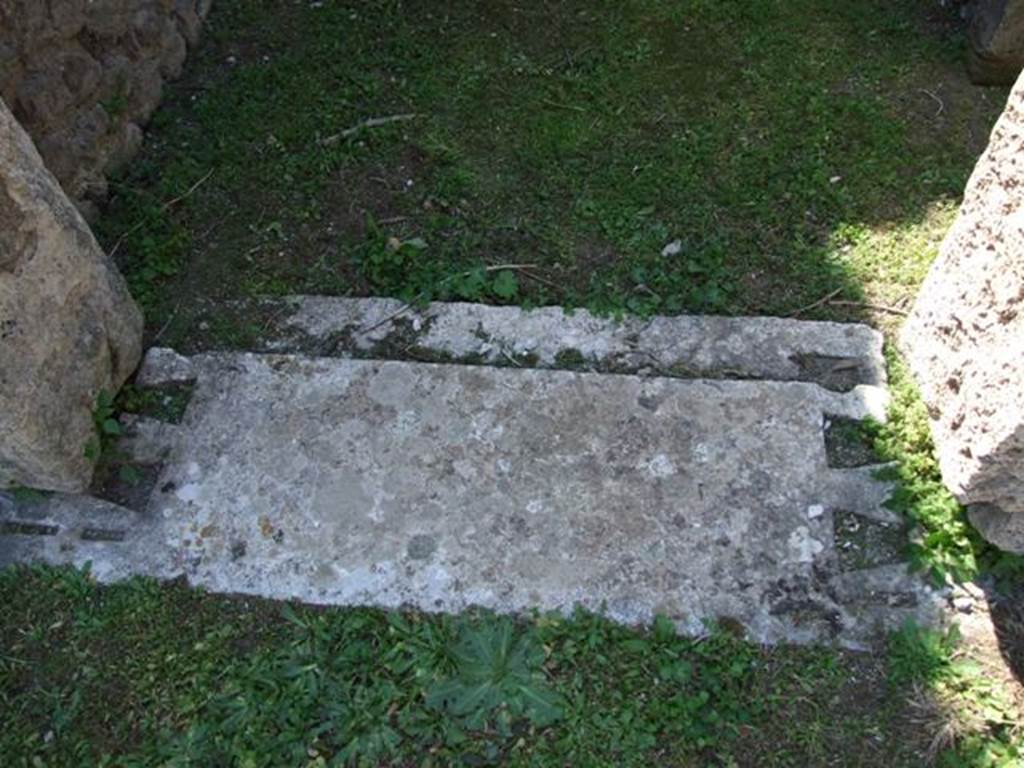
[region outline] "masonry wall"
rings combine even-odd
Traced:
[[[0,0],[0,94],[34,141],[49,170],[55,175],[68,195],[88,218],[107,193],[106,176],[132,157],[142,143],[142,127],[160,102],[164,81],[179,76],[189,47],[195,44],[212,0]]]

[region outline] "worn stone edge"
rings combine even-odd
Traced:
[[[295,296],[280,298],[232,302],[234,311],[260,318],[260,337],[243,343],[244,351],[306,354],[315,357],[355,357],[513,367],[563,369],[690,378],[816,381],[835,391],[847,391],[856,384],[887,386],[882,334],[863,324],[810,321],[772,317],[734,317],[695,315],[614,318],[597,316],[585,310],[569,311],[553,306],[532,309],[456,302],[437,302],[418,307],[387,298]],[[192,353],[233,349],[201,336],[184,341],[181,351]]]

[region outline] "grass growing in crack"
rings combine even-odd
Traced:
[[[122,399],[126,394],[130,396],[133,390],[129,387],[116,397],[105,390],[100,390],[93,411],[95,435],[89,439],[84,450],[85,457],[95,465],[94,478],[94,488],[116,476],[118,480],[129,485],[135,485],[140,479],[139,469],[132,462],[130,458],[117,444],[123,433],[123,428],[118,415],[122,409]]]
[[[932,6],[870,0],[825,4],[812,0],[705,3],[701,0],[577,0],[557,4],[453,1],[439,6],[375,0],[356,4],[226,0],[214,6],[201,44],[151,124],[143,156],[115,186],[113,204],[100,224],[153,328],[167,327],[163,340],[173,346],[196,333],[198,301],[207,301],[216,317],[228,299],[299,292],[474,299],[504,303],[581,305],[603,312],[701,312],[786,314],[840,288],[840,299],[894,302],[917,286],[1006,93],[970,87],[962,73],[960,36]],[[332,142],[329,137],[372,117],[414,113],[416,118],[368,128]],[[536,264],[527,272],[486,275],[480,268],[498,262]],[[940,94],[945,108],[938,115],[927,92]],[[815,313],[832,317],[844,311],[822,306]]]
[[[881,459],[893,463],[893,468],[882,473],[884,477],[896,481],[896,489],[888,505],[908,518],[917,529],[911,545],[912,559],[917,566],[928,570],[939,581],[972,581],[982,573],[1013,582],[1024,580],[1024,557],[1003,552],[984,541],[970,524],[965,511],[943,484],[930,432],[927,411],[905,362],[893,348],[886,350],[892,399],[887,423],[871,425],[875,449]]]
[[[30,504],[39,502],[47,498],[50,492],[28,487],[18,484],[12,486],[0,489],[0,490],[8,494],[19,504]]]
[[[931,735],[912,728],[902,690],[887,688],[884,659],[826,649],[761,648],[722,630],[700,640],[679,637],[666,619],[646,631],[623,627],[587,613],[513,621],[482,613],[451,617],[362,609],[325,609],[208,595],[178,584],[139,579],[100,588],[84,572],[38,567],[0,571],[0,750],[8,766],[61,765],[438,765],[736,766],[821,764],[824,755],[843,755],[848,766],[914,766]],[[465,705],[479,698],[487,707]]]
[[[95,433],[87,442],[84,448],[84,454],[87,459],[95,464],[100,461],[104,453],[110,451],[114,442],[122,433],[121,425],[116,417],[115,398],[108,390],[101,390],[98,394],[93,408],[92,417],[94,425]]]
[[[194,390],[194,384],[190,383],[176,384],[162,386],[141,388],[131,384],[126,385],[118,394],[115,403],[119,411],[171,423],[179,423],[183,417]]]

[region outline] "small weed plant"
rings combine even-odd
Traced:
[[[97,396],[92,415],[95,429],[95,434],[88,440],[84,449],[85,457],[95,463],[99,461],[104,452],[110,448],[114,440],[122,434],[122,426],[116,417],[115,398],[108,390],[101,390]]]

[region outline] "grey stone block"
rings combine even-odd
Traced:
[[[163,469],[129,539],[105,543],[81,542],[65,496],[51,515],[35,507],[36,523],[60,528],[53,535],[8,534],[7,559],[79,563],[91,558],[98,573],[117,579],[129,572],[169,578],[181,575],[211,590],[340,605],[411,606],[427,611],[458,611],[477,604],[504,612],[590,608],[626,623],[646,622],[662,612],[686,633],[703,634],[707,621],[726,617],[742,623],[753,639],[768,642],[836,642],[862,648],[909,618],[932,625],[941,618],[940,596],[902,567],[870,568],[871,594],[859,594],[836,549],[836,516],[840,513],[888,522],[893,515],[880,507],[891,490],[867,468],[833,469],[827,463],[823,431],[826,414],[856,419],[878,412],[877,387],[862,385],[841,393],[807,382],[693,380],[552,370],[212,352],[192,357],[187,368],[197,384],[184,418],[173,430],[139,430],[145,455],[163,458]],[[174,359],[166,353],[151,353],[151,361]]]

